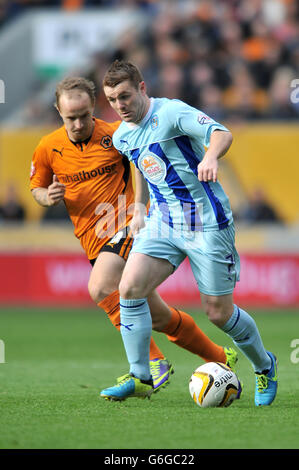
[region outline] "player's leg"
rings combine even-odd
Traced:
[[[118,289],[118,287],[125,264],[125,260],[116,254],[109,252],[100,252],[93,266],[88,283],[89,294],[95,303],[100,303],[108,296]]]
[[[147,296],[152,318],[153,329],[166,334],[169,340],[181,347],[188,350],[193,353],[199,355],[204,361],[215,361],[226,362],[226,356],[223,347],[217,345],[208,338],[196,324],[191,316],[184,312],[175,309],[169,306],[164,302],[155,290]],[[125,260],[114,253],[105,251],[100,253],[95,263],[91,273],[88,286],[90,294],[94,301],[106,312],[109,319],[116,328],[120,330],[120,321],[119,296],[118,287],[125,264]],[[156,364],[158,359],[164,359],[164,356],[152,338],[151,338],[150,357],[150,361],[155,360]]]
[[[211,341],[197,325],[192,317],[183,311],[170,307],[165,303],[156,290],[148,295],[148,303],[150,308],[152,319],[154,329],[167,335],[168,339],[175,344],[197,355],[207,362],[210,361],[227,363],[228,359],[224,348]]]
[[[122,277],[120,289],[124,289],[123,299],[121,299],[124,316],[120,318],[126,318],[126,312],[129,312],[128,319],[131,323],[124,323],[128,328],[122,328],[125,337],[124,342],[130,364],[131,362],[130,357],[143,358],[143,364],[148,363],[144,357],[144,351],[140,350],[138,355],[136,352],[136,341],[133,334],[130,333],[130,327],[134,315],[144,315],[147,313],[139,310],[149,308],[144,301],[146,296],[151,297],[151,290],[169,276],[185,257],[176,247],[169,245],[169,239],[162,240],[160,238],[154,246],[152,240],[143,240],[140,246],[134,244],[133,251],[130,256]],[[166,304],[161,304],[157,298],[157,294],[153,294],[152,301],[156,300],[156,305],[151,305],[152,313],[155,328],[160,330],[164,328],[172,335],[171,337],[178,344],[195,353],[199,353],[199,346],[196,342],[200,343],[203,338],[202,332],[197,328],[197,338],[193,336],[194,342],[192,346],[186,339],[186,337],[196,325],[192,318],[183,312],[182,315],[173,309],[171,317],[169,315],[169,310]],[[218,360],[225,362],[226,356],[223,352],[223,349],[218,347],[218,351],[208,352],[206,357],[210,356],[209,360]],[[142,252],[138,253],[138,250],[146,250],[155,256],[145,256]],[[136,375],[141,374],[134,365],[130,371]],[[127,350],[131,349],[130,343],[131,341],[134,354]],[[165,259],[158,257],[163,255]],[[107,391],[103,391],[105,397]],[[112,393],[110,388],[108,393]],[[133,308],[129,311],[129,307]]]
[[[125,349],[130,367],[130,371],[129,375],[124,376],[122,380],[115,386],[102,390],[101,396],[108,399],[115,399],[119,400],[142,395],[147,397],[150,393],[150,387],[153,392],[153,383],[149,363],[149,355],[150,339],[152,327],[152,321],[149,307],[146,296],[152,291],[172,273],[173,267],[167,260],[156,258],[139,253],[133,253],[131,252],[123,272],[122,279],[119,286],[120,295],[121,327],[121,332]]]
[[[224,348],[212,342],[196,324],[193,318],[185,312],[177,310],[169,306],[164,302],[156,291],[155,291],[148,296],[148,301],[151,313],[154,330],[165,333],[170,341],[187,350],[197,355],[206,361],[217,361],[226,363],[228,360]],[[125,264],[125,260],[116,254],[109,252],[101,252],[92,271],[89,282],[89,288],[90,294],[95,302],[107,313],[109,319],[116,328],[120,330],[120,315],[118,286]],[[150,353],[150,362],[151,374],[153,378],[155,390],[169,381],[170,375],[173,369],[151,336]]]
[[[224,349],[211,341],[196,324],[193,318],[185,312],[178,310],[167,305],[161,298],[156,290],[149,294],[148,299],[153,325],[153,329],[166,334],[169,340],[181,347],[199,356],[204,360],[209,361],[215,361],[226,362],[226,355]],[[173,366],[166,360],[154,360],[151,361],[151,373],[155,389],[159,387],[167,385],[169,381],[171,373],[173,373]]]
[[[232,294],[212,296],[201,293],[202,305],[211,322],[227,333],[233,340],[235,344],[239,347],[252,364],[255,372],[261,372],[270,368],[271,362],[264,347],[256,324],[252,317],[246,312],[233,303],[233,298]]]
[[[153,257],[139,253],[131,253],[124,269],[122,279],[119,286],[120,295],[121,317],[121,331],[130,367],[130,372],[137,377],[146,380],[150,380],[150,372],[148,362],[148,352],[149,339],[148,335],[152,328],[152,321],[149,306],[147,300],[147,296],[173,272],[173,267],[167,260]],[[127,325],[135,325],[131,329]]]
[[[88,287],[91,297],[106,313],[112,324],[120,331],[120,316],[119,293],[118,288],[122,273],[125,266],[126,260],[117,254],[109,251],[102,251],[97,258],[92,269],[89,280]],[[164,359],[165,357],[151,336],[150,347],[150,360]]]
[[[276,396],[277,382],[277,372],[276,359],[274,355],[266,350],[264,346],[257,326],[253,318],[244,310],[234,304],[232,294],[216,297],[202,294],[202,302],[206,312],[211,321],[231,337],[234,343],[250,361],[256,374],[256,384],[255,403],[257,406],[262,405],[270,405]]]
[[[259,383],[264,380],[269,386],[263,393],[263,399],[258,398],[262,394],[256,393],[256,401],[263,401],[263,404],[270,404],[275,397],[276,390],[276,367],[273,355],[265,350],[258,328],[253,318],[246,311],[233,304],[233,290],[239,274],[239,258],[234,246],[234,230],[232,226],[227,229],[203,234],[198,253],[192,250],[189,257],[191,266],[201,294],[203,308],[212,322],[228,334],[236,345],[250,361],[255,371],[259,376]],[[268,395],[273,395],[270,401]]]

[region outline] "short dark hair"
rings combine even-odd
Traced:
[[[95,84],[91,81],[83,77],[67,77],[57,84],[56,89],[56,107],[59,108],[59,100],[61,95],[64,91],[68,91],[76,89],[86,92],[89,96],[93,105],[95,103],[96,95],[96,88]]]
[[[113,88],[124,81],[129,80],[137,90],[139,83],[143,81],[143,77],[138,67],[129,62],[117,60],[115,60],[108,69],[103,79],[103,86],[108,86]]]

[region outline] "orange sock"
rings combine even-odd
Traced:
[[[169,306],[172,314],[171,320],[163,331],[167,336],[170,341],[187,350],[201,357],[205,362],[226,362],[226,358],[223,347],[216,344],[210,340],[196,324],[193,318],[185,312],[177,310]]]
[[[107,313],[108,317],[113,325],[120,331],[120,316],[119,295],[119,291],[115,291],[109,295],[102,301],[97,305],[101,308]],[[157,358],[164,359],[164,355],[163,354],[158,347],[151,336],[150,349],[150,360]]]

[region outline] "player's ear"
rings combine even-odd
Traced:
[[[53,104],[53,105],[60,115],[61,115],[60,112],[59,108],[56,102]]]
[[[147,91],[145,82],[143,81],[142,80],[139,84],[139,89],[142,94],[142,95],[146,95]]]

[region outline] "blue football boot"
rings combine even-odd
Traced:
[[[277,385],[278,387],[277,378],[277,360],[274,354],[267,351],[267,353],[271,359],[271,367],[269,371],[265,374],[256,374],[255,402],[255,406],[265,406],[269,405],[274,401],[277,391]]]
[[[117,384],[101,391],[100,395],[101,397],[111,401],[122,401],[130,397],[145,398],[149,398],[153,392],[153,380],[145,381],[141,380],[137,378],[130,374],[127,374],[117,379]]]

